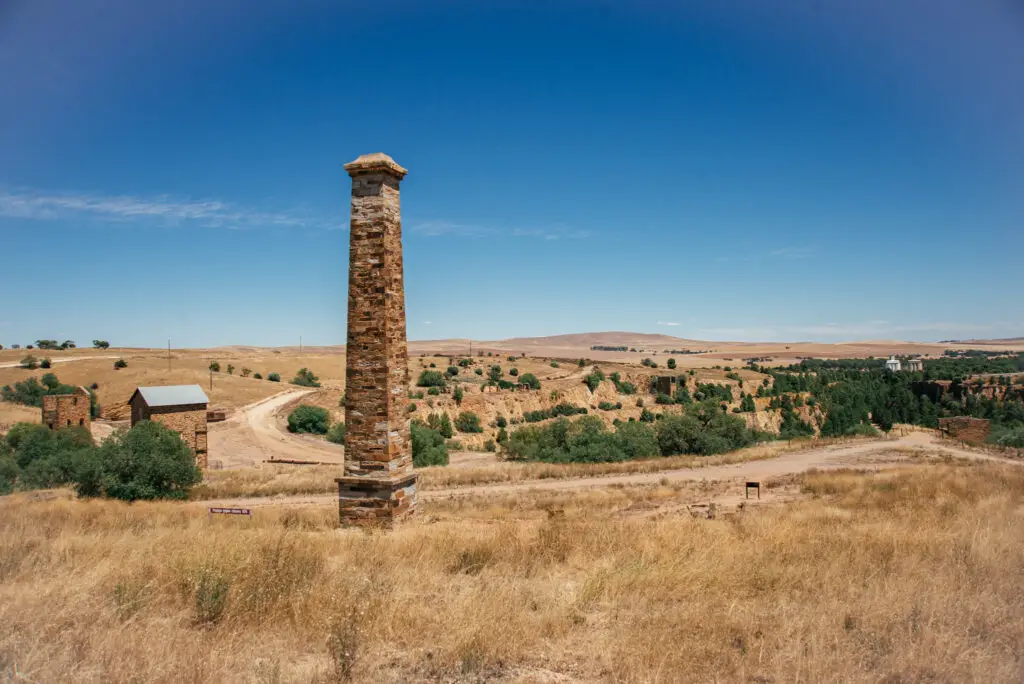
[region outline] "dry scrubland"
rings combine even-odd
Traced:
[[[34,501],[26,494],[0,501],[0,677],[38,681],[158,681],[255,682],[468,680],[545,681],[710,681],[1019,682],[1024,674],[1024,474],[1021,469],[990,465],[921,467],[912,472],[808,474],[792,479],[807,495],[792,505],[760,508],[713,520],[692,518],[680,504],[701,499],[696,486],[603,489],[559,495],[431,502],[420,519],[384,535],[337,529],[333,506],[292,511],[259,510],[254,520],[208,519],[201,508],[163,503],[129,505],[106,501]]]

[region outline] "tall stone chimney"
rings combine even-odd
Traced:
[[[347,525],[389,525],[395,520],[415,511],[417,474],[413,470],[410,430],[406,409],[409,381],[404,296],[399,184],[408,172],[385,154],[377,153],[362,156],[344,166],[352,178],[347,344],[346,351],[346,424],[344,477],[338,479],[340,522]]]

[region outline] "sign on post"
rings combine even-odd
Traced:
[[[242,515],[251,516],[252,512],[250,508],[236,508],[212,507],[208,509],[210,514]]]

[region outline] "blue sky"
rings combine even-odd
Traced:
[[[1024,335],[1021,259],[1024,229],[1024,8],[1009,0],[986,3],[825,0],[818,2],[389,2],[190,0],[179,2],[12,0],[0,4],[0,243],[0,343],[101,338],[131,346],[250,344],[342,344],[345,334],[349,180],[340,165],[365,152],[385,151],[410,171],[402,187],[409,338],[506,337],[608,330],[658,332],[701,339],[816,340],[899,338],[920,340]]]

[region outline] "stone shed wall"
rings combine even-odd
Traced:
[[[42,416],[42,423],[52,429],[74,426],[90,427],[91,422],[90,409],[90,397],[86,392],[79,390],[72,394],[64,395],[47,395],[43,397]]]

